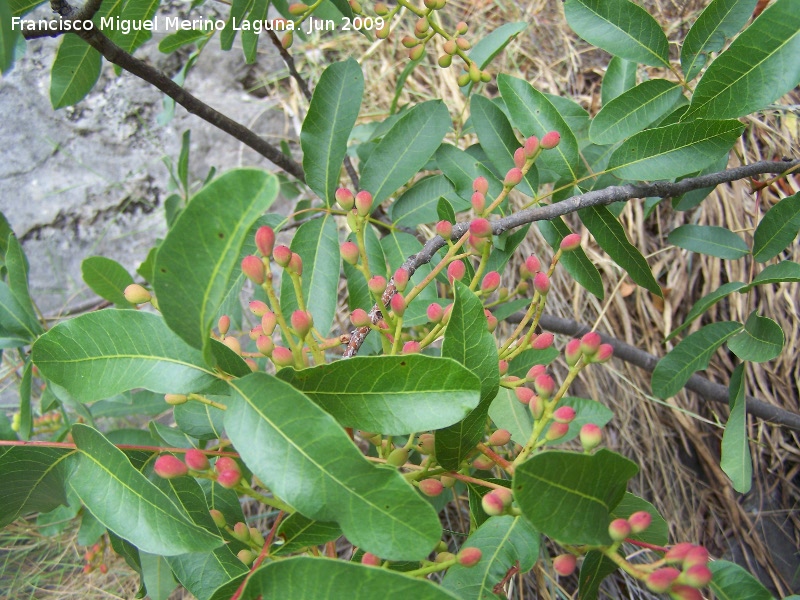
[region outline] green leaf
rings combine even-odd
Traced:
[[[65,486],[69,471],[67,460],[76,451],[59,448],[50,448],[42,446],[5,446],[0,449],[0,476],[4,484],[0,487],[0,527],[3,527],[21,516],[36,512],[46,513],[68,503]]]
[[[653,181],[663,179],[672,179],[701,169],[729,151],[744,129],[744,125],[735,120],[722,121],[696,121],[689,123],[678,123],[643,131],[626,140],[614,152],[609,161],[608,170],[613,171],[616,176],[625,179]]]
[[[616,507],[611,513],[612,519],[621,518],[626,519],[636,512],[643,511],[648,512],[652,518],[650,526],[644,531],[637,534],[630,534],[630,539],[660,546],[666,545],[669,540],[669,528],[666,521],[658,512],[653,505],[649,502],[628,492],[626,492],[622,499]]]
[[[713,576],[709,586],[718,598],[726,600],[774,600],[773,595],[754,577],[746,570],[737,564],[723,560],[715,560],[708,564]]]
[[[139,555],[142,571],[142,579],[150,600],[168,600],[168,597],[177,586],[177,584],[167,561],[164,557],[151,554],[140,550]]]
[[[261,35],[256,28],[266,20],[269,6],[269,0],[254,0],[253,5],[245,20],[252,28],[251,30],[244,29],[242,32],[242,48],[246,64],[252,64],[256,62],[258,46]]]
[[[94,86],[100,75],[102,59],[100,53],[76,35],[65,35],[60,45],[52,67],[51,74],[50,96],[52,107],[56,109],[75,104],[84,98]]]
[[[569,425],[568,432],[556,442],[563,443],[578,437],[581,428],[584,424],[591,423],[603,428],[613,417],[613,412],[603,404],[598,401],[590,399],[575,397],[564,397],[558,406],[570,406],[576,410],[576,417]]]
[[[477,564],[471,567],[455,565],[448,570],[442,582],[442,587],[455,593],[464,600],[491,598],[501,598],[492,589],[504,579],[508,571],[518,562],[520,572],[528,572],[539,558],[540,535],[524,518],[508,516],[491,517],[468,537],[463,546],[478,548],[482,553],[481,558]]]
[[[655,79],[646,81],[621,94],[604,106],[593,119],[589,128],[589,137],[594,144],[614,144],[642,130],[670,111],[681,95],[681,87],[677,84],[661,79]]]
[[[479,176],[477,166],[479,161],[468,153],[450,144],[443,143],[436,152],[434,158],[438,167],[449,181],[453,184],[458,195],[468,201],[472,196],[474,179]]]
[[[470,51],[468,55],[471,60],[477,63],[480,69],[486,68],[493,59],[513,40],[528,26],[528,23],[523,21],[506,23],[498,27],[488,34],[480,39]]]
[[[453,204],[458,211],[469,210],[471,205],[458,196],[449,180],[443,175],[436,175],[420,180],[402,194],[391,206],[389,212],[392,221],[396,226],[415,227],[420,224],[437,222],[437,205],[441,199],[445,199]]]
[[[797,9],[795,0],[778,0],[768,8],[743,32],[730,45],[708,68],[696,87],[689,108],[682,120],[736,118],[761,109],[791,90],[800,82],[800,61],[796,60],[800,52],[800,13]]]
[[[562,177],[572,181],[576,180],[582,172],[577,140],[556,108],[547,97],[524,80],[501,73],[498,77],[498,87],[509,111],[512,123],[525,138],[535,135],[540,138],[550,131],[557,131],[562,135],[558,145],[553,149],[542,152],[537,161],[542,167],[552,170]]]
[[[441,527],[435,512],[396,471],[373,466],[363,456],[337,422],[309,399],[286,383],[264,373],[254,373],[230,383],[237,396],[225,413],[226,431],[245,462],[268,488],[311,520],[336,521],[351,542],[369,552],[390,560],[419,560],[427,556],[440,539]]]
[[[122,308],[133,308],[132,304],[125,299],[124,292],[125,288],[134,282],[133,278],[122,265],[111,259],[99,256],[93,256],[85,259],[81,264],[81,270],[84,281],[93,291],[103,298]]]
[[[446,469],[458,469],[461,463],[480,440],[483,434],[489,407],[498,392],[499,386],[498,354],[493,335],[488,330],[482,302],[467,286],[459,282],[454,282],[455,300],[442,345],[442,356],[452,358],[462,364],[479,377],[481,383],[480,403],[469,415],[460,422],[436,432],[435,443],[437,461]]]
[[[639,6],[627,0],[567,0],[564,5],[566,19],[571,28],[584,40],[612,54],[633,62],[654,66],[669,67],[669,54],[668,41],[662,29],[652,16]]]
[[[159,302],[159,308],[168,326],[191,346],[203,350],[204,356],[208,356],[209,334],[219,308],[228,292],[230,279],[239,275],[239,253],[252,224],[271,205],[277,194],[278,184],[276,176],[258,169],[237,169],[224,174],[200,190],[181,213],[161,244],[157,253],[153,285]]]
[[[315,88],[301,132],[301,147],[303,151],[303,165],[306,176],[306,182],[329,207],[335,202],[334,194],[337,189],[343,160],[347,150],[348,139],[360,109],[364,86],[363,74],[360,66],[354,59],[350,58],[345,61],[331,64],[325,70]]]
[[[152,19],[162,0],[127,0],[123,6],[120,18],[121,22],[134,23],[140,23]],[[135,30],[132,26],[127,35],[122,29],[115,29],[111,35],[111,39],[126,52],[131,53],[152,37],[152,32],[148,29],[142,26]]]
[[[693,79],[706,64],[711,53],[720,51],[728,40],[737,34],[746,23],[753,13],[757,0],[713,0],[703,11],[692,26],[687,34],[681,47],[681,66],[687,81]]]
[[[734,260],[744,257],[750,253],[748,246],[739,236],[726,228],[714,226],[703,226],[688,224],[675,228],[667,237],[668,242],[690,251],[730,260]]]
[[[758,315],[757,311],[753,311],[746,322],[743,331],[732,337],[728,342],[728,348],[738,357],[742,360],[756,362],[765,362],[773,359],[780,355],[785,342],[785,337],[782,328],[772,319]]]
[[[31,389],[32,364],[29,360],[24,363],[22,375],[19,384],[19,394],[20,398],[19,405],[19,425],[17,432],[20,438],[26,441],[30,439],[32,428]]]
[[[312,315],[315,328],[324,336],[330,331],[336,309],[340,267],[340,255],[337,229],[333,215],[327,213],[324,217],[309,221],[299,227],[291,242],[290,249],[301,257],[303,264],[302,287],[305,307]],[[300,308],[296,296],[292,280],[285,270],[281,280],[281,308],[285,315],[289,315]]]
[[[764,262],[774,257],[788,247],[797,236],[800,229],[800,192],[792,196],[784,198],[767,211],[754,232],[753,254],[755,261]]]
[[[318,546],[337,539],[343,534],[336,523],[311,520],[299,513],[294,513],[281,522],[278,533],[283,542],[275,554],[282,555],[295,553],[309,547]]]
[[[22,16],[32,10],[37,6],[43,4],[45,0],[7,0],[7,3],[11,10],[13,16]]]
[[[707,325],[688,336],[674,347],[669,353],[659,360],[652,374],[651,385],[654,394],[661,398],[667,398],[673,396],[679,392],[695,371],[706,369],[710,359],[719,346],[742,329],[742,324],[735,322],[719,322]]]
[[[666,341],[668,341],[687,327],[712,306],[722,299],[736,291],[741,290],[747,287],[743,282],[729,282],[721,286],[716,290],[708,294],[696,302],[680,326],[676,328],[667,336]]]
[[[454,360],[417,354],[404,356],[357,357],[298,371],[283,368],[277,376],[302,392],[337,420],[342,426],[393,435],[400,435],[445,427],[462,420],[477,406],[479,401],[480,380],[467,369]]]
[[[636,85],[637,63],[614,56],[610,61],[603,77],[601,88],[601,101],[603,108],[614,99]]]
[[[215,589],[231,580],[248,572],[248,568],[239,560],[229,547],[225,546],[210,552],[191,553],[167,558],[167,562],[178,580],[198,600],[208,600]]]
[[[601,300],[604,296],[603,281],[598,270],[588,258],[582,248],[578,249],[572,252],[562,255],[560,263],[574,280],[585,289]],[[572,232],[560,216],[559,217],[551,221],[538,221],[537,224],[543,236],[551,247],[556,250],[559,246],[562,239]]]
[[[536,529],[562,543],[607,545],[611,543],[607,530],[613,510],[623,498],[628,480],[638,472],[638,467],[632,462],[618,454],[602,449],[594,454],[588,455],[562,451],[551,451],[541,452],[516,468],[512,488],[519,507]]]
[[[14,60],[15,50],[20,33],[19,28],[12,27],[12,9],[6,1],[0,4],[0,72],[5,74],[11,70]]]
[[[35,342],[32,349],[32,359],[46,378],[67,389],[71,395],[81,402],[103,399],[139,387],[162,393],[188,393],[198,391],[216,381],[216,375],[206,367],[199,352],[190,347],[167,328],[162,318],[153,314],[132,310],[104,310],[82,315],[58,324]]]
[[[433,100],[416,105],[405,113],[384,136],[362,169],[360,187],[372,193],[375,205],[386,199],[422,169],[440,145],[443,138],[452,125],[448,110],[441,100]]]
[[[765,267],[762,272],[757,275],[750,284],[743,289],[742,293],[748,291],[756,285],[775,284],[785,282],[800,282],[800,265],[790,261],[785,261],[778,264]]]
[[[269,563],[252,574],[242,595],[242,600],[254,600],[258,598],[280,598],[284,600],[340,600],[344,598],[351,600],[368,600],[398,598],[412,598],[416,600],[456,600],[458,596],[453,595],[431,582],[424,579],[409,577],[395,571],[365,566],[357,563],[323,558],[298,557]]]
[[[606,206],[598,205],[579,210],[580,218],[602,249],[606,251],[612,259],[616,263],[626,271],[634,282],[660,297],[662,293],[661,289],[654,277],[646,260],[639,250],[628,241],[623,227]]]
[[[744,377],[744,363],[737,365],[731,376],[729,387],[729,396],[730,414],[723,435],[721,447],[721,459],[720,466],[730,479],[735,490],[740,493],[746,493],[750,491],[752,484],[752,463],[747,432],[746,409]]]
[[[509,431],[514,442],[524,445],[530,438],[533,426],[533,419],[529,407],[518,400],[513,390],[506,388],[501,388],[489,408],[488,415],[499,429],[505,429]]]
[[[164,37],[159,43],[159,51],[164,54],[169,54],[186,45],[191,44],[200,39],[209,36],[209,33],[202,30],[203,29],[181,29]]]
[[[221,545],[224,540],[191,522],[186,512],[133,467],[123,453],[95,430],[82,424],[75,424],[71,430],[79,452],[74,470],[69,479],[69,483],[82,502],[103,525],[116,534],[132,543],[142,551],[167,556],[199,551],[208,551]]]
[[[616,571],[618,567],[614,562],[599,551],[594,550],[587,553],[580,567],[579,580],[579,591],[578,598],[581,600],[597,600],[600,585],[605,578]]]
[[[500,108],[489,99],[479,95],[471,96],[470,104],[471,121],[480,142],[481,147],[489,157],[492,163],[503,176],[507,171],[515,166],[513,156],[515,152],[521,145],[514,132],[506,116]],[[536,168],[532,167],[526,174],[518,189],[523,193],[533,197],[538,187],[538,176]]]
[[[176,424],[180,431],[189,436],[200,439],[220,439],[222,435],[224,411],[220,409],[201,402],[187,402],[174,407],[174,416]],[[220,402],[225,403],[223,398],[216,396],[210,399]]]
[[[5,282],[0,281],[0,339],[0,348],[17,347],[29,344],[41,332],[41,325],[36,321],[32,321],[28,313],[18,302],[14,294]]]
[[[16,236],[12,233],[8,236],[5,253],[5,262],[8,273],[7,278],[9,289],[25,316],[25,329],[37,335],[44,331],[39,321],[30,295],[28,279],[29,266],[27,258]]]

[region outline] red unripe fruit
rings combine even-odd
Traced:
[[[288,31],[282,36],[281,41],[281,45],[284,49],[288,49],[292,47],[293,41],[293,31]]]
[[[308,6],[303,3],[291,3],[288,8],[288,12],[293,15],[298,16],[304,14],[308,10]]]
[[[482,553],[480,549],[473,547],[468,547],[461,550],[456,557],[459,565],[466,567],[471,567],[476,565],[480,560],[482,556]]]
[[[491,459],[484,455],[480,455],[472,461],[472,466],[479,470],[491,470],[495,466],[495,462]]]
[[[457,51],[457,47],[455,41],[456,40],[447,40],[443,46],[444,51],[450,56],[454,55]]]
[[[405,48],[410,49],[420,44],[420,42],[414,38],[410,36],[406,35],[401,39],[401,43]]]
[[[308,311],[296,310],[291,314],[290,321],[292,327],[301,339],[304,339],[310,331],[313,325],[313,320],[312,316]]]
[[[188,450],[185,455],[185,464],[191,469],[197,471],[205,471],[211,468],[207,457],[201,450],[192,448]]]
[[[467,39],[462,37],[458,37],[456,40],[456,46],[463,51],[469,50],[471,48],[471,44],[470,43]]]
[[[669,590],[670,596],[673,600],[703,600],[703,596],[697,589],[684,585],[673,585],[671,589]]]
[[[612,358],[614,352],[613,347],[609,344],[601,344],[597,352],[591,359],[591,363],[604,363],[608,361]]]
[[[474,192],[471,198],[471,204],[476,214],[482,214],[486,206],[486,199],[484,195],[479,192]]]
[[[468,25],[465,21],[461,21],[456,24],[456,31],[457,33],[462,35],[468,31]]]
[[[149,302],[152,297],[149,291],[139,284],[130,284],[125,288],[124,293],[126,300],[132,304],[141,304]]]
[[[580,348],[582,353],[588,357],[591,357],[595,355],[599,349],[601,344],[601,339],[599,334],[595,332],[590,332],[581,337],[581,344]]]
[[[565,345],[565,359],[568,366],[573,366],[577,363],[581,356],[581,339],[573,338]]]
[[[188,397],[183,394],[165,394],[165,402],[168,404],[173,406],[183,404],[188,401]]]
[[[450,240],[452,235],[452,225],[449,221],[441,220],[436,225],[436,233],[446,240]]]
[[[264,257],[271,257],[276,237],[274,230],[268,226],[263,226],[258,228],[255,235],[255,244],[260,254]]]
[[[533,158],[539,150],[539,139],[535,136],[531,136],[525,140],[524,144],[523,149],[526,159]]]
[[[261,318],[261,323],[262,331],[264,335],[271,335],[274,331],[277,324],[277,318],[273,312],[268,312],[263,314]]]
[[[431,303],[427,309],[427,316],[430,322],[435,323],[439,323],[443,317],[444,311],[443,307],[437,303]]]
[[[667,551],[664,558],[668,564],[682,563],[688,552],[696,546],[688,542],[683,542],[675,545]]]
[[[566,577],[573,574],[577,565],[577,557],[571,554],[563,554],[556,557],[553,561],[553,567],[558,575]]]
[[[581,238],[580,234],[575,233],[571,233],[563,238],[560,245],[560,249],[565,252],[570,252],[580,248]]]
[[[504,182],[504,187],[512,187],[518,185],[521,181],[523,177],[523,174],[520,168],[514,167],[508,171],[505,177]]]
[[[266,356],[270,356],[273,352],[275,345],[271,338],[263,335],[260,335],[256,340],[256,346],[258,350],[262,355]]]
[[[419,488],[421,492],[425,495],[430,497],[434,497],[438,496],[443,492],[444,488],[440,481],[435,479],[427,479],[419,482]]]
[[[484,196],[488,193],[489,187],[488,180],[482,176],[478,176],[473,182],[473,191],[483,194]]]
[[[469,229],[470,233],[477,237],[482,238],[490,237],[492,234],[492,230],[491,225],[487,219],[483,218],[478,218],[471,221]]]
[[[546,400],[537,395],[534,394],[529,403],[529,407],[532,415],[535,420],[538,420],[542,418],[545,410],[546,404]]]
[[[602,431],[600,427],[592,423],[587,423],[582,426],[579,433],[581,444],[585,451],[589,452],[598,446],[602,440]]]
[[[407,341],[403,346],[401,352],[403,354],[413,354],[421,352],[421,346],[419,342],[415,341]]]
[[[288,266],[290,261],[292,257],[292,252],[288,246],[281,245],[274,248],[273,253],[273,258],[278,265],[284,268]]]
[[[536,256],[530,255],[523,264],[520,265],[519,269],[520,275],[523,280],[530,278],[537,272],[540,270],[540,262]]]
[[[534,392],[528,388],[521,386],[514,389],[515,394],[517,398],[521,403],[525,404],[529,404],[534,395]]]
[[[256,284],[259,285],[264,284],[266,273],[264,265],[261,259],[253,255],[248,255],[242,261],[241,266],[242,270],[246,277]]]
[[[455,556],[453,553],[445,551],[446,552],[441,552],[436,555],[434,562],[438,564],[455,561]]]
[[[211,509],[209,512],[215,524],[220,528],[224,528],[226,524],[226,521],[223,513],[216,509]]]
[[[228,331],[230,327],[230,316],[224,315],[219,318],[218,324],[218,330],[220,334],[224,336]]]
[[[186,464],[176,457],[172,455],[161,455],[156,460],[154,464],[154,470],[157,475],[166,479],[170,479],[186,475],[189,472]]]
[[[269,312],[269,308],[264,302],[258,301],[251,301],[249,304],[249,309],[255,316],[260,317],[264,315]]]
[[[217,482],[223,487],[227,489],[231,489],[235,487],[240,483],[242,476],[240,472],[235,470],[222,470],[217,477]]]
[[[220,473],[226,470],[232,470],[242,472],[237,462],[233,459],[229,457],[223,456],[218,458],[215,462],[214,468],[217,473]]]
[[[526,375],[526,379],[533,381],[534,380],[541,375],[546,374],[546,366],[541,364],[537,364],[532,366],[528,371]]]
[[[513,156],[515,167],[521,169],[525,165],[526,159],[524,149],[525,148],[521,147],[516,149]]]
[[[554,341],[554,337],[552,333],[546,332],[537,336],[533,341],[531,345],[532,348],[538,350],[543,350],[548,348],[552,346]]]
[[[350,318],[354,326],[359,327],[367,326],[371,323],[368,313],[364,310],[359,308],[353,311]]]
[[[373,198],[371,193],[365,190],[363,190],[356,194],[355,201],[355,206],[358,216],[365,217],[370,214],[373,202]]]
[[[402,293],[406,288],[409,282],[410,276],[409,271],[401,267],[396,270],[394,274],[392,279],[394,283],[396,290]]]
[[[482,501],[482,507],[485,513],[490,516],[499,516],[504,514],[507,508],[503,500],[492,491],[483,496]]]
[[[427,18],[423,17],[418,19],[414,26],[415,34],[418,38],[424,37],[425,34],[429,28],[429,22]]]
[[[253,541],[257,546],[262,547],[265,543],[263,536],[257,528],[253,527],[249,527],[249,532],[251,541]]]
[[[461,280],[464,276],[466,272],[466,268],[464,264],[459,259],[450,263],[447,268],[447,278],[451,284],[456,280]]]
[[[358,246],[354,243],[350,241],[346,241],[341,245],[340,250],[341,255],[343,260],[347,263],[355,266],[358,262],[359,256],[359,251]]]
[[[258,364],[251,358],[247,358],[246,357],[245,362],[252,372],[257,372],[259,369]]]
[[[533,283],[534,289],[537,292],[542,296],[547,295],[550,289],[550,281],[548,275],[544,272],[540,271],[534,275]]]
[[[508,371],[509,366],[508,361],[500,359],[498,362],[499,373],[501,376],[506,374]]]
[[[423,454],[428,455],[433,455],[435,448],[435,438],[434,434],[428,433],[424,433],[419,436],[417,446],[419,451]]]
[[[259,337],[263,335],[264,335],[262,326],[258,325],[250,330],[249,335],[250,338],[255,341]]]
[[[247,549],[241,549],[237,554],[237,558],[243,563],[248,566],[252,564],[257,556],[253,552]]]
[[[386,4],[382,2],[379,2],[375,4],[374,9],[377,15],[381,16],[385,16],[389,12],[389,8]]]
[[[369,553],[365,553],[362,555],[361,562],[362,564],[370,566],[380,566],[382,562],[380,558],[373,554]]]
[[[234,538],[238,540],[243,542],[247,542],[250,538],[250,534],[248,526],[243,522],[238,522],[234,525],[232,534]]]
[[[287,269],[290,273],[294,273],[298,275],[302,275],[303,266],[302,259],[297,253],[292,253]]]
[[[556,385],[554,380],[549,374],[541,374],[534,381],[534,389],[538,395],[544,398],[550,398],[556,390]]]
[[[646,530],[650,525],[652,521],[652,517],[648,511],[638,511],[628,516],[628,521],[631,527],[631,531],[633,534],[637,534]]]
[[[335,198],[338,204],[343,210],[347,211],[352,210],[355,204],[355,198],[353,194],[349,189],[345,188],[338,188],[335,193]]]
[[[442,323],[446,325],[449,321],[450,316],[452,312],[453,304],[449,304],[444,310],[444,314],[442,318]]]
[[[290,349],[282,346],[275,346],[270,357],[273,363],[278,367],[287,367],[294,364],[294,358]]]
[[[499,429],[491,434],[488,440],[489,445],[496,446],[504,446],[511,441],[511,435],[509,431],[504,429]]]
[[[554,148],[559,144],[561,137],[559,133],[555,131],[552,131],[545,134],[542,138],[540,144],[543,149],[550,149]]]
[[[680,582],[692,588],[699,588],[704,587],[709,584],[712,578],[712,573],[706,564],[695,564],[685,570],[679,578]]]
[[[620,518],[612,521],[609,525],[608,532],[613,541],[618,542],[623,540],[631,534],[631,527],[628,521]]]
[[[645,581],[648,589],[656,593],[664,593],[670,590],[674,581],[678,578],[681,572],[671,566],[657,569],[649,574]]]
[[[479,255],[490,241],[489,237],[483,237],[477,236],[473,234],[469,234],[467,245]]]
[[[238,355],[241,355],[242,349],[239,341],[236,337],[230,336],[226,336],[222,341],[222,343]]]
[[[440,480],[445,488],[448,489],[454,487],[457,480],[455,478],[443,475]]]
[[[562,406],[554,411],[553,416],[554,420],[558,422],[567,424],[571,422],[575,419],[576,413],[573,407],[569,406]]]
[[[706,565],[709,560],[709,554],[706,548],[702,546],[695,546],[689,550],[683,560],[683,568],[687,569],[695,565]]]
[[[548,441],[555,441],[564,437],[567,433],[569,428],[569,424],[558,422],[553,422],[548,429],[544,438]]]
[[[383,294],[387,286],[387,281],[383,276],[377,275],[371,278],[368,282],[368,288],[372,294],[377,295]]]
[[[106,574],[108,571],[108,566],[104,563],[99,566],[99,569],[102,574]]]
[[[390,307],[396,316],[402,317],[406,309],[406,303],[404,297],[400,293],[396,293],[390,300]]]

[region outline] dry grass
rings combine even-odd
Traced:
[[[727,419],[727,408],[683,392],[664,403],[649,396],[649,375],[615,360],[609,368],[584,371],[571,393],[599,399],[615,411],[615,419],[609,427],[608,446],[634,459],[642,468],[631,489],[652,502],[670,524],[672,540],[704,543],[715,556],[742,559],[783,595],[800,587],[794,567],[800,545],[797,510],[800,463],[797,434],[751,419],[748,427],[755,471],[754,491],[745,496],[736,493],[719,467],[721,424]],[[658,356],[665,354],[663,339],[683,319],[694,302],[726,281],[747,281],[758,267],[749,260],[721,261],[667,246],[666,233],[683,223],[716,224],[740,232],[748,239],[758,218],[782,196],[798,191],[800,180],[790,179],[780,195],[771,189],[755,199],[744,182],[720,187],[696,210],[676,213],[666,201],[646,218],[640,201],[629,202],[621,218],[631,242],[643,251],[665,292],[663,301],[633,285],[588,237],[588,253],[604,276],[606,299],[602,302],[581,291],[563,275],[556,276],[547,310],[588,324]],[[473,41],[507,21],[526,21],[530,25],[494,62],[492,69],[524,77],[542,91],[569,96],[594,114],[599,108],[600,82],[608,56],[574,37],[564,22],[561,3],[543,0],[523,2],[450,0],[446,19],[470,21]],[[18,590],[8,598],[70,598],[78,588],[83,598],[130,597],[132,579],[120,580],[125,567],[117,560],[106,579],[73,578],[80,569],[80,553],[69,536],[47,543],[31,530],[17,530],[10,535],[28,547],[5,541],[0,589]],[[786,333],[786,349],[780,358],[763,365],[748,365],[748,390],[763,400],[799,412],[800,363],[798,359],[800,292],[797,284],[765,287],[718,304],[703,321],[734,319],[742,322],[754,309],[778,321]],[[408,62],[399,40],[414,22],[409,18],[387,42],[372,44],[357,34],[317,39],[293,50],[300,70],[314,83],[328,60],[345,55],[360,57],[367,87],[360,121],[386,118],[398,75]],[[735,149],[731,165],[790,154],[800,137],[797,118],[779,110],[747,119],[747,132]],[[467,102],[456,85],[457,70],[433,68],[434,52],[429,65],[416,69],[407,79],[399,105],[435,98],[444,98],[459,132],[468,116]],[[645,3],[673,39],[680,39],[704,1],[653,0]],[[560,589],[550,570],[540,562],[531,574],[513,581],[514,597],[537,598],[569,597],[575,587],[568,584]],[[291,121],[308,106],[294,83],[283,81],[268,85],[271,97],[278,96]],[[720,350],[706,376],[725,384],[733,368],[733,358]],[[606,591],[613,597],[651,597],[619,577],[608,582]],[[522,250],[547,256],[545,241],[532,232]],[[463,506],[447,512],[450,529],[463,531]],[[52,563],[62,565],[54,584],[46,566]],[[800,247],[796,246],[782,258],[800,261]],[[29,581],[45,581],[57,587],[48,592]],[[497,93],[490,83],[484,92]],[[787,536],[778,547],[779,535]]]

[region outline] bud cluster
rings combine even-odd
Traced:
[[[91,548],[84,553],[84,560],[83,573],[88,574],[92,572],[96,569],[105,575],[108,571],[108,566],[105,561],[106,538],[103,536],[100,541],[92,545]]]
[[[156,475],[167,480],[188,475],[204,477],[214,480],[225,488],[234,488],[239,484],[242,478],[241,468],[236,461],[229,457],[224,456],[217,458],[213,468],[204,452],[198,449],[190,449],[185,453],[183,461],[171,454],[162,454],[155,460],[153,468]]]

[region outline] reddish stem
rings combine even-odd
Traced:
[[[480,443],[476,446],[481,452],[496,463],[502,468],[507,471],[512,467],[512,463],[507,460],[492,450],[486,445],[484,443]]]
[[[465,475],[455,472],[450,472],[445,475],[462,481],[476,484],[481,486],[495,489],[499,489],[501,488],[506,489],[504,486],[479,479],[469,476]]]
[[[284,512],[280,511],[275,520],[259,555],[252,565],[249,572],[246,577],[242,582],[237,590],[231,598],[231,600],[239,600],[239,599],[249,580],[252,575],[259,567],[268,553],[269,549],[277,531],[277,529],[283,517]]]
[[[655,551],[666,553],[667,549],[663,547],[636,540],[627,537],[624,541],[633,545]]]
[[[64,443],[41,441],[8,441],[0,440],[0,446],[36,446],[56,448],[77,449],[77,446],[73,443]],[[139,450],[151,452],[161,452],[184,453],[192,448],[182,448],[151,446],[124,444],[115,444],[116,447],[123,450]],[[239,453],[231,452],[208,450],[202,450],[206,455],[225,456],[239,458]]]
[[[501,595],[505,593],[504,588],[505,584],[515,575],[519,572],[520,568],[519,566],[519,562],[516,562],[514,566],[509,569],[504,577],[499,583],[494,586],[493,591],[496,594]]]

